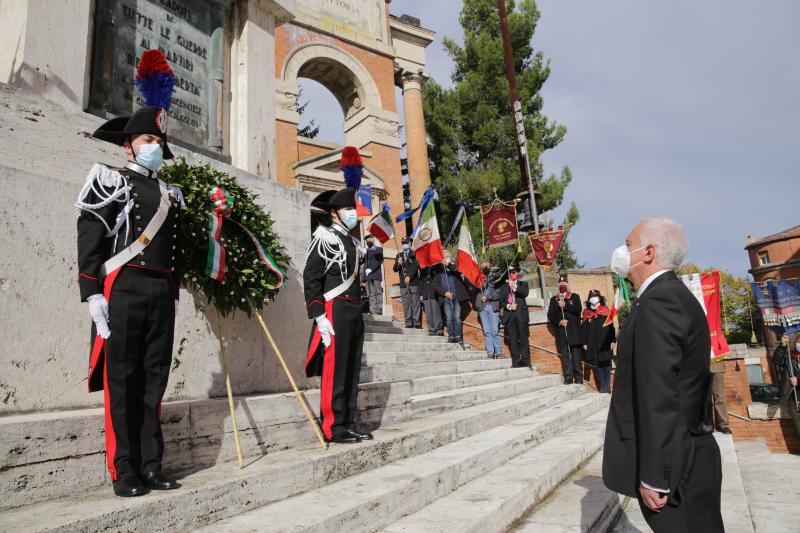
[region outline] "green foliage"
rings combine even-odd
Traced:
[[[566,229],[562,242],[556,257],[556,264],[558,268],[562,272],[566,270],[578,268],[583,268],[584,265],[578,261],[572,248],[569,243],[568,238],[569,232],[580,219],[579,211],[573,201],[567,213],[563,224]]]
[[[723,331],[729,344],[736,344],[743,343],[750,344],[753,331],[755,332],[758,344],[762,342],[763,325],[761,313],[757,305],[749,283],[746,279],[736,277],[726,271],[714,268],[703,269],[692,263],[686,263],[677,270],[678,275],[706,272],[714,270],[720,270],[720,281],[722,297],[721,304],[723,327]],[[753,321],[751,330],[751,316]]]
[[[182,286],[201,294],[225,316],[239,309],[250,315],[253,309],[260,309],[278,294],[278,277],[265,267],[259,258],[253,243],[239,227],[227,221],[223,222],[222,233],[223,244],[227,253],[227,270],[223,282],[219,283],[205,274],[209,248],[208,243],[209,224],[213,206],[209,198],[209,192],[216,185],[231,194],[235,201],[231,219],[240,223],[253,233],[285,274],[289,259],[284,253],[272,228],[273,222],[269,214],[255,203],[256,196],[238,183],[235,178],[206,166],[191,166],[182,158],[177,158],[174,164],[165,167],[159,174],[167,182],[181,187],[186,205],[182,213],[181,235],[183,274]]]
[[[456,64],[452,74],[453,88],[447,90],[432,79],[425,84],[423,98],[432,178],[441,199],[441,227],[449,229],[458,208],[457,201],[462,196],[476,203],[488,204],[494,197],[495,188],[499,197],[509,200],[528,187],[521,177],[517,153],[516,136],[505,68],[498,12],[495,0],[464,0],[460,21],[464,31],[464,45],[460,46],[450,38],[443,38],[444,48]],[[566,127],[548,120],[542,112],[543,102],[540,91],[550,73],[549,63],[541,52],[534,51],[531,43],[540,15],[534,0],[508,1],[506,5],[521,107],[524,116],[532,174],[536,187],[542,194],[538,210],[540,214],[558,207],[562,203],[565,190],[573,178],[568,167],[564,166],[559,175],[551,174],[545,178],[541,157],[542,153],[557,146],[566,135]],[[480,248],[480,226],[470,225],[476,247]],[[564,260],[577,262],[569,247]]]

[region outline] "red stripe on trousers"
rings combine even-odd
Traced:
[[[321,384],[320,405],[320,410],[322,418],[322,429],[324,434],[327,439],[331,440],[333,436],[331,428],[334,423],[334,415],[332,407],[332,394],[335,366],[335,335],[331,335],[331,342],[329,346],[324,349],[323,362],[323,371]],[[306,366],[309,364],[318,347],[321,342],[321,336],[319,331],[315,324],[314,334],[309,349],[307,357]],[[332,311],[333,300],[325,302],[325,314],[332,325],[333,321]]]

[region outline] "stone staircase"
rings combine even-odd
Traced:
[[[368,315],[359,407],[359,423],[375,430],[375,440],[353,445],[334,445],[324,452],[315,440],[292,394],[277,394],[237,398],[237,415],[247,466],[240,470],[235,462],[226,399],[179,402],[164,405],[166,467],[178,473],[183,487],[176,491],[153,492],[144,497],[125,499],[113,497],[104,469],[102,409],[15,416],[0,420],[0,531],[449,531],[507,531],[519,520],[536,515],[540,503],[601,449],[609,397],[577,385],[563,386],[559,375],[540,375],[536,369],[511,369],[509,360],[491,360],[481,351],[401,327],[388,317]],[[310,404],[317,410],[318,390],[305,392]]]

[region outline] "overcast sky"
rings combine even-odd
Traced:
[[[544,155],[545,172],[556,172],[567,163],[575,175],[562,207],[553,214],[560,221],[570,201],[577,202],[582,219],[569,236],[580,261],[589,266],[607,265],[612,249],[622,243],[629,229],[643,216],[668,216],[683,222],[690,240],[689,260],[706,267],[715,266],[743,276],[750,266],[744,247],[748,233],[758,238],[800,224],[800,134],[800,3],[796,0],[672,0],[668,2],[643,2],[639,0],[537,0],[542,16],[532,44],[551,60],[552,75],[542,90],[545,114],[569,129],[564,143]],[[463,39],[458,19],[461,2],[450,0],[393,0],[390,5],[393,15],[407,13],[420,18],[424,26],[437,32],[437,40],[427,49],[428,70],[438,82],[449,86],[452,64],[441,46],[441,36]],[[312,82],[304,81],[305,95],[312,100],[305,116],[317,118],[323,125],[321,138],[342,143],[342,115],[331,95]]]

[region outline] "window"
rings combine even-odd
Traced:
[[[762,266],[769,264],[770,261],[768,252],[764,251],[765,252],[759,252],[758,255],[759,261],[759,265]]]
[[[764,378],[761,364],[760,363],[754,364],[746,364],[746,372],[749,384],[759,384],[764,382]]]

